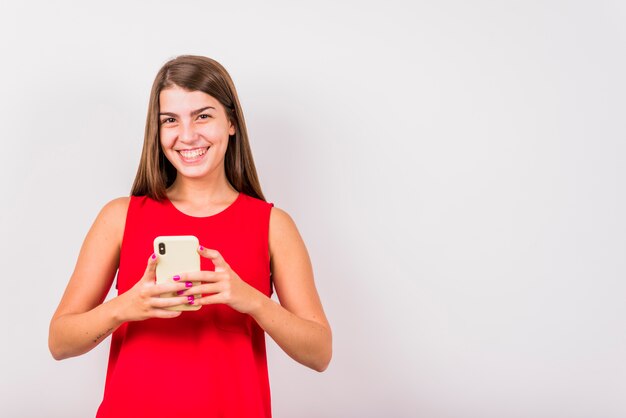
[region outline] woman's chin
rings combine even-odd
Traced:
[[[188,179],[193,180],[203,179],[212,177],[217,172],[219,167],[213,167],[207,164],[201,164],[199,165],[190,165],[180,166],[176,167],[177,171],[177,177],[180,177]]]

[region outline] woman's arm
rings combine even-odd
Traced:
[[[166,318],[178,316],[180,312],[169,311],[160,308],[186,302],[186,298],[182,297],[162,299],[155,296],[166,291],[175,291],[184,289],[184,283],[176,283],[161,285],[154,285],[154,274],[157,262],[156,257],[149,260],[144,276],[133,289],[105,303],[102,303],[110,288],[118,267],[120,250],[128,206],[130,198],[120,198],[110,202],[102,209],[87,235],[80,251],[75,268],[59,305],[50,323],[49,336],[49,348],[53,357],[58,360],[83,354],[94,348],[125,321],[144,319],[150,317],[162,317]]]
[[[181,281],[200,281],[204,283],[187,290],[184,295],[206,294],[193,302],[201,305],[219,303],[227,304],[237,311],[251,315],[256,321],[291,358],[319,372],[326,370],[332,355],[332,339],[331,330],[323,310],[314,282],[312,268],[307,250],[293,221],[284,211],[273,207],[270,218],[269,242],[273,282],[281,304],[275,302],[259,291],[242,280],[229,266],[218,251],[202,248],[198,251],[201,255],[212,260],[216,270],[181,274]]]
[[[273,282],[280,304],[268,298],[264,299],[258,308],[250,313],[260,325],[289,356],[301,363],[320,372],[326,369],[332,357],[332,335],[330,326],[326,318],[314,281],[313,271],[307,250],[294,222],[287,213],[277,208],[273,208],[270,219],[270,234],[269,239]]]
[[[129,199],[121,198],[108,203],[101,211],[87,234],[79,254],[75,268],[59,305],[50,323],[49,338],[49,348],[53,357],[58,360],[82,354],[92,349],[120,325],[111,311],[111,304],[101,304],[110,288],[118,267],[120,245],[124,227],[125,215]]]

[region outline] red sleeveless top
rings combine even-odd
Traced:
[[[173,319],[153,319],[125,323],[113,333],[103,400],[96,415],[100,418],[147,417],[271,417],[270,396],[264,332],[249,315],[242,314],[225,305],[208,305],[197,311],[188,311]],[[153,239],[161,235],[196,235],[203,247],[218,250],[239,277],[266,295],[271,296],[269,245],[268,240],[270,211],[273,205],[241,193],[234,203],[218,214],[207,217],[192,217],[181,212],[167,199],[159,202],[146,197],[131,196],[121,250],[117,283],[119,295],[126,292],[143,276],[148,257],[153,253]],[[210,260],[201,257],[201,270],[214,270]]]

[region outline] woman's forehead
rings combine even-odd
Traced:
[[[201,91],[190,91],[177,86],[175,86],[165,89],[160,92],[159,99],[161,110],[165,111],[170,110],[174,112],[175,108],[180,109],[190,109],[194,110],[203,107],[209,106],[217,108],[221,108],[222,107],[218,100],[212,96]],[[169,109],[164,109],[166,107]]]

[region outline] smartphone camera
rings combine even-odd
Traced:
[[[165,247],[165,243],[162,243],[162,242],[158,244],[158,250],[160,255],[164,255],[166,252]]]

